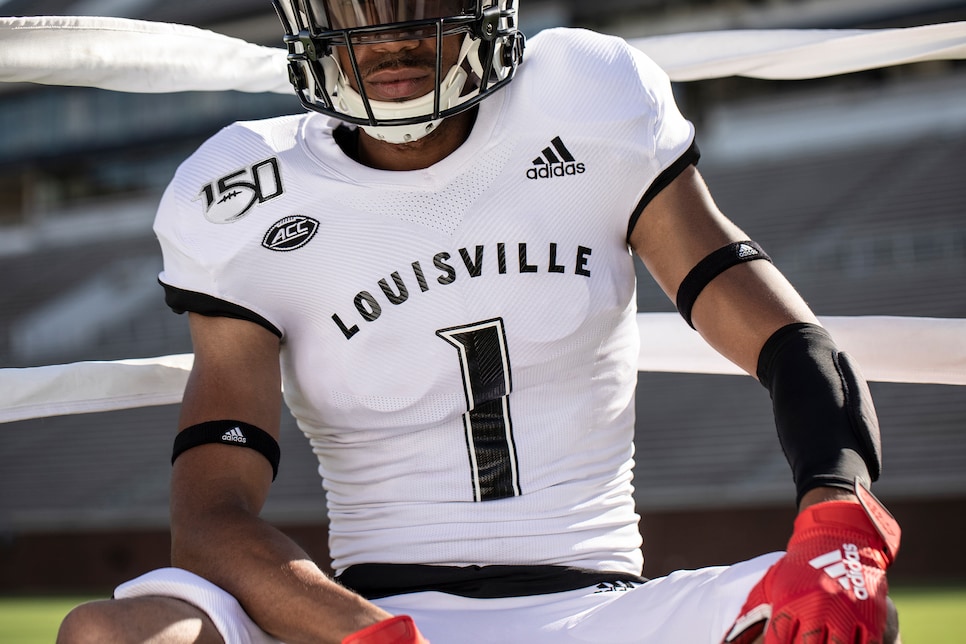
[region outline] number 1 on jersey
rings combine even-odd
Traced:
[[[509,359],[504,328],[502,319],[498,318],[437,331],[437,335],[455,347],[458,351],[468,412],[462,415],[472,476],[474,501],[501,499],[520,495],[517,459],[513,438],[508,398],[512,388]]]

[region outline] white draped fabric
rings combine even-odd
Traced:
[[[147,359],[87,362],[16,369],[0,369],[0,423],[66,414],[85,413],[179,403],[192,362],[190,353]],[[827,316],[819,319],[834,336],[840,348],[856,358],[868,379],[872,381],[966,385],[966,320],[929,318],[878,316],[842,317]],[[715,352],[675,313],[640,313],[637,318],[642,343],[638,364],[641,371],[719,374],[744,374],[741,370]]]
[[[119,91],[153,93],[188,91],[237,90],[247,92],[290,92],[283,49],[258,45],[191,26],[117,18],[77,16],[49,17],[0,18],[0,81],[95,87]],[[848,73],[862,70],[932,60],[966,58],[966,21],[916,27],[874,30],[736,30],[689,33],[633,39],[628,41],[652,57],[676,81],[689,81],[737,75],[768,79],[805,79]]]

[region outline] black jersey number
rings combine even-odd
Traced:
[[[482,501],[501,499],[521,495],[509,406],[509,395],[512,389],[510,365],[502,319],[498,318],[436,331],[437,335],[457,349],[468,411],[463,415],[464,428],[471,471],[474,501]]]

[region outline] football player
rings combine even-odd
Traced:
[[[573,29],[547,29],[524,46],[513,0],[275,0],[287,45],[290,77],[307,113],[226,127],[181,166],[160,203],[155,226],[165,260],[160,278],[170,308],[188,313],[195,354],[174,444],[171,496],[172,566],[119,586],[112,600],[81,605],[62,624],[60,641],[341,642],[354,644],[631,642],[640,644],[748,642],[882,642],[887,635],[886,569],[896,556],[900,529],[868,490],[881,465],[878,429],[866,382],[760,247],[718,210],[698,172],[694,129],[675,106],[668,78],[653,62],[621,39]],[[780,442],[791,465],[800,511],[786,552],[646,581],[631,479],[638,338],[632,253],[637,253],[687,321],[717,350],[760,380],[772,397]],[[333,578],[259,514],[277,472],[283,399],[317,456],[328,508]]]

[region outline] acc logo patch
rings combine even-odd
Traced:
[[[199,197],[203,197],[205,202],[205,218],[215,224],[230,223],[243,217],[255,206],[283,194],[284,191],[277,158],[272,157],[231,173],[207,184],[200,189]]]
[[[262,241],[262,246],[270,250],[282,252],[295,250],[304,246],[314,237],[320,225],[317,220],[303,215],[293,215],[282,219],[274,223],[265,234]]]

